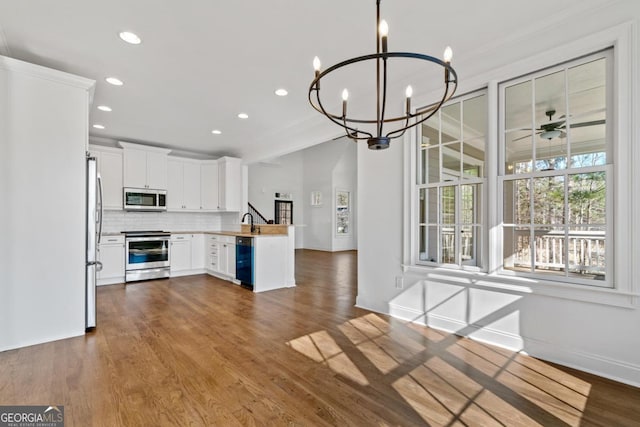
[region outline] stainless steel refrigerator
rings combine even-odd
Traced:
[[[96,290],[97,272],[102,269],[102,264],[97,258],[98,246],[101,237],[103,212],[102,201],[102,185],[100,177],[97,171],[97,163],[96,158],[87,156],[86,178],[87,199],[86,214],[86,277],[85,328],[88,332],[96,327]]]

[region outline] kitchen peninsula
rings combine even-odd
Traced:
[[[241,284],[255,292],[261,292],[281,288],[295,286],[295,239],[293,226],[264,224],[259,226],[256,232],[251,233],[249,226],[242,224],[240,231],[231,231],[209,232],[205,233],[205,246],[208,251],[206,255],[206,265],[207,273]]]
[[[171,231],[169,256],[171,277],[185,276],[199,274],[208,274],[239,285],[244,282],[244,286],[256,292],[261,292],[276,289],[295,286],[295,244],[294,227],[290,225],[260,225],[256,232],[251,233],[248,225],[240,224],[224,230],[212,231]],[[105,285],[123,283],[125,274],[125,236],[120,232],[104,232],[99,251],[99,258],[105,267],[98,274],[98,285]],[[244,263],[236,256],[240,252],[236,242],[250,240],[249,264]],[[242,280],[242,276],[238,276],[238,265],[250,278]]]

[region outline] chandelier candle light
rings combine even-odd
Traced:
[[[387,22],[380,19],[380,0],[376,0],[376,26],[377,30],[376,43],[376,53],[348,59],[321,71],[321,63],[318,57],[314,57],[313,64],[315,72],[315,77],[310,86],[308,94],[310,104],[319,112],[335,123],[344,128],[347,136],[355,141],[367,139],[369,149],[378,150],[389,148],[390,140],[403,136],[406,130],[416,126],[433,116],[454,94],[457,88],[457,74],[451,65],[452,51],[450,47],[445,48],[443,60],[427,55],[408,52],[388,52],[388,34],[389,28]],[[411,98],[413,94],[412,86],[407,86],[405,94],[406,98],[405,115],[387,118],[385,116],[387,97],[387,63],[390,58],[402,58],[426,61],[441,66],[444,70],[444,93],[439,102],[426,108],[411,112]],[[321,79],[334,71],[352,64],[375,59],[376,65],[376,119],[362,119],[347,116],[347,103],[349,96],[348,90],[344,89],[342,93],[342,115],[328,113],[322,103],[320,95]],[[358,125],[375,127],[375,131],[370,132],[364,129],[358,129]],[[384,133],[385,124],[395,124],[392,130]]]

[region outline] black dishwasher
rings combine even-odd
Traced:
[[[254,256],[253,237],[236,237],[236,278],[243,287],[253,290],[254,284]]]

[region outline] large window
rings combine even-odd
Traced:
[[[415,196],[417,237],[415,241],[414,262],[419,264],[488,271],[489,266],[482,248],[490,248],[499,261],[492,261],[491,273],[608,287],[613,286],[609,276],[612,266],[612,207],[613,182],[611,167],[613,162],[612,111],[612,54],[611,49],[492,86],[496,101],[490,105],[487,90],[457,98],[420,126],[418,131]],[[488,143],[498,148],[486,150]],[[488,206],[484,200],[496,201]],[[487,119],[495,116],[493,124]],[[495,114],[488,115],[491,107]],[[487,132],[492,127],[498,131]]]
[[[487,105],[486,94],[482,92],[459,98],[445,106],[421,126],[419,132],[418,157],[419,161],[417,183],[419,237],[417,262],[424,264],[445,264],[459,266],[480,266],[483,234],[482,215],[482,197],[485,178],[485,151],[487,119]]]
[[[502,208],[499,212],[502,232],[503,269],[517,274],[532,275],[543,275],[547,278],[606,286],[606,271],[611,259],[611,250],[608,214],[609,196],[612,183],[607,166],[612,160],[612,138],[608,125],[611,56],[608,51],[500,84],[500,129],[499,198]]]

